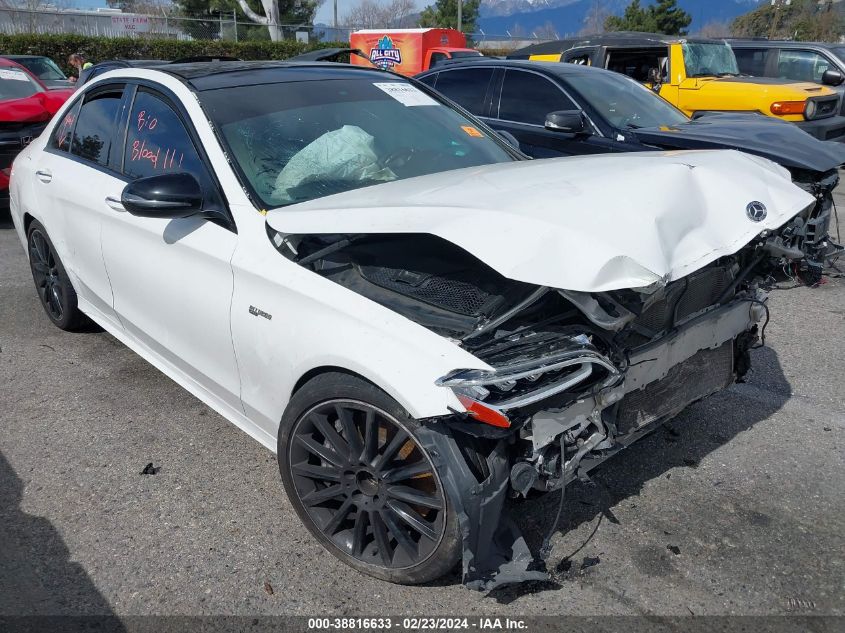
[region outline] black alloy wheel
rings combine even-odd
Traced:
[[[44,233],[38,229],[30,231],[29,240],[29,253],[33,277],[39,297],[49,317],[54,321],[60,321],[64,315],[65,309],[65,296],[60,280],[56,257]]]
[[[302,415],[293,430],[289,451],[289,462],[297,497],[320,532],[342,551],[365,563],[390,568],[404,568],[420,565],[434,552],[443,536],[445,524],[445,498],[431,462],[407,429],[386,412],[363,402],[336,400],[319,404]]]
[[[63,330],[76,330],[92,324],[78,308],[77,296],[53,244],[43,226],[37,221],[32,221],[28,229],[27,244],[31,271],[38,295],[45,312],[52,323]]]

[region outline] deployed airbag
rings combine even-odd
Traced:
[[[307,183],[323,181],[360,182],[372,181],[383,182],[395,180],[396,176],[391,170],[380,165],[374,149],[374,138],[360,127],[345,124],[342,128],[325,133],[296,153],[288,162],[278,175],[275,182],[275,188],[271,196],[272,200],[281,203],[289,203],[296,200],[297,196],[292,195],[291,190]]]

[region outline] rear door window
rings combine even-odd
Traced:
[[[577,105],[556,85],[546,77],[527,71],[508,69],[505,73],[499,103],[498,118],[502,120],[544,126],[547,114],[554,111],[578,109]]]
[[[494,68],[482,68],[478,67],[444,71],[440,72],[436,82],[436,90],[474,114],[480,116],[486,116],[485,98],[494,73]]]
[[[74,125],[78,116],[82,101],[80,98],[71,108],[66,111],[62,118],[60,123],[54,128],[50,146],[54,149],[66,152],[70,150]]]
[[[113,143],[116,136],[116,122],[120,112],[123,100],[123,89],[121,87],[97,90],[87,95],[78,115],[73,132],[71,144],[71,153],[83,159],[104,167],[108,167],[113,156],[112,147],[119,147],[119,143]]]
[[[734,49],[734,51],[739,69],[740,73],[754,76],[765,76],[766,70],[767,49],[761,49],[744,48],[740,49]]]

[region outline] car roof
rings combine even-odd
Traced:
[[[145,67],[169,63],[165,60],[158,60],[152,59],[136,60],[114,59],[98,61],[93,67],[103,67],[111,65],[117,67],[133,68],[136,67]]]
[[[356,66],[349,64],[326,62],[245,61],[213,61],[191,63],[158,65],[148,68],[152,71],[166,73],[179,79],[196,91],[200,91],[259,84],[332,79],[360,79],[405,80],[402,76],[384,70]]]
[[[50,59],[48,56],[42,55],[16,54],[3,54],[2,57],[9,59],[15,60],[22,59],[40,59],[45,58]]]
[[[766,48],[803,48],[814,47],[827,49],[831,49],[835,47],[842,47],[844,44],[825,42],[809,42],[785,40],[770,40],[763,38],[759,39],[751,38],[728,38],[728,42],[732,45]]]
[[[562,53],[576,47],[593,46],[609,46],[642,47],[661,45],[683,41],[710,43],[720,43],[725,40],[653,33],[620,31],[558,40],[535,44],[515,51],[508,56],[520,56]]]
[[[579,75],[591,73],[609,73],[613,72],[605,69],[585,65],[548,61],[531,61],[523,59],[514,59],[476,58],[471,61],[456,60],[445,63],[416,75],[420,77],[440,72],[462,68],[504,67],[513,68],[522,68],[548,75],[563,76]],[[611,73],[617,75],[618,73]]]

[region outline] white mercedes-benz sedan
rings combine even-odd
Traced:
[[[215,62],[112,71],[85,85],[14,163],[10,184],[13,222],[29,257],[35,286],[49,320],[70,331],[92,320],[277,455],[284,488],[303,523],[329,551],[359,571],[394,582],[419,583],[439,577],[462,560],[464,583],[480,589],[545,575],[505,510],[508,497],[564,489],[566,485],[697,400],[724,388],[748,372],[751,349],[760,344],[769,313],[758,279],[774,264],[802,253],[790,243],[789,221],[815,200],[791,183],[788,172],[768,161],[732,151],[653,153],[530,161],[480,122],[420,84],[387,72],[329,63]]]

